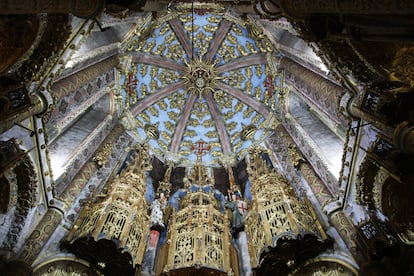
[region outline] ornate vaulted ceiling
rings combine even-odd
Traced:
[[[155,16],[142,24],[124,47],[125,54],[121,61],[123,69],[120,78],[121,91],[124,102],[130,111],[124,118],[124,124],[140,143],[147,140],[153,153],[161,157],[179,161],[184,165],[189,165],[197,160],[197,148],[203,152],[203,162],[208,165],[218,165],[242,157],[252,143],[260,143],[267,134],[266,129],[272,120],[272,115],[277,103],[277,92],[283,83],[277,71],[279,57],[253,20],[236,14],[232,11],[217,5],[184,4],[172,7],[166,12]]]

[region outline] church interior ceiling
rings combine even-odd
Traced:
[[[142,26],[142,31],[133,37],[125,50],[125,56],[121,59],[123,70],[120,76],[121,93],[126,106],[130,106],[133,120],[131,131],[139,141],[148,140],[153,153],[161,158],[174,159],[185,165],[193,164],[197,158],[196,148],[204,152],[203,159],[205,164],[218,166],[226,159],[234,160],[245,154],[248,147],[261,142],[268,134],[266,130],[278,100],[277,91],[282,86],[283,80],[277,70],[277,62],[278,56],[255,24],[246,17],[241,17],[215,5],[201,6],[187,4],[174,7],[171,11],[158,15],[154,23]]]
[[[29,264],[42,264],[37,273],[59,271],[75,265],[79,271],[90,269],[85,263],[57,257],[54,269],[49,258],[57,252],[64,254],[57,246],[65,233],[79,229],[87,235],[78,252],[90,255],[81,247],[85,243],[96,252],[105,251],[94,243],[99,239],[103,240],[99,227],[105,228],[110,247],[113,229],[105,221],[109,212],[102,212],[101,222],[88,230],[80,224],[84,211],[112,193],[109,187],[121,187],[123,206],[111,206],[119,223],[112,223],[127,234],[125,225],[136,227],[134,246],[139,249],[133,261],[139,264],[146,248],[138,243],[150,230],[163,229],[148,227],[149,206],[162,194],[170,199],[170,206],[181,210],[181,214],[163,223],[176,223],[175,234],[184,226],[185,231],[176,236],[176,247],[169,247],[165,233],[159,241],[166,245],[159,256],[173,256],[174,250],[186,257],[195,251],[181,244],[191,238],[195,247],[207,231],[203,220],[197,228],[183,225],[208,209],[200,205],[194,214],[188,202],[194,196],[219,195],[220,212],[208,212],[214,218],[224,217],[211,237],[213,249],[219,248],[220,240],[230,230],[222,204],[239,191],[249,204],[246,228],[255,253],[261,253],[264,244],[274,246],[265,253],[250,255],[274,272],[274,262],[283,259],[282,265],[295,275],[323,272],[334,275],[356,275],[357,266],[364,270],[365,261],[387,262],[403,271],[413,271],[414,216],[410,214],[414,159],[413,132],[414,58],[412,11],[414,7],[410,1],[384,1],[377,7],[368,1],[319,1],[322,5],[303,0],[219,1],[186,2],[170,1],[94,0],[81,3],[104,3],[105,9],[85,20],[73,12],[5,15],[0,3],[0,207],[0,275],[4,257],[16,255]],[[322,234],[327,244],[318,244],[324,257],[306,261],[298,254],[293,258],[289,253],[319,249],[313,239],[299,241],[307,230]],[[200,267],[194,266],[172,270],[171,275],[194,275]],[[145,164],[134,171],[133,157],[145,154]],[[100,259],[111,260],[111,255],[104,254],[87,262],[101,264]],[[126,224],[129,212],[140,219]],[[388,259],[386,249],[401,250]],[[189,179],[201,166],[205,173]],[[310,227],[298,228],[293,232],[286,227],[305,225]],[[314,211],[307,213],[302,210],[307,203]],[[139,195],[134,197],[131,187],[138,187]],[[261,157],[252,162],[254,149]],[[280,232],[288,238],[277,243]],[[96,236],[90,239],[88,231],[93,228]],[[278,191],[284,180],[287,188]],[[290,267],[295,258],[302,260]],[[131,168],[131,175],[121,175]],[[293,192],[288,201],[286,191]],[[398,18],[391,12],[401,12]],[[316,13],[327,8],[327,13]]]

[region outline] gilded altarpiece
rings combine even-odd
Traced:
[[[76,245],[76,240],[85,240],[89,243],[91,238],[98,243],[102,239],[119,241],[118,248],[122,248],[122,254],[129,253],[134,267],[141,264],[145,252],[146,242],[146,238],[149,228],[149,218],[146,208],[141,208],[146,205],[145,194],[146,188],[145,173],[149,168],[146,150],[144,146],[130,166],[114,179],[109,188],[107,193],[103,193],[96,196],[94,201],[86,206],[66,239],[71,245],[65,247],[75,254],[79,253],[79,248],[70,247]],[[104,260],[92,260],[98,263],[98,268],[105,268]],[[92,245],[94,249],[99,248]]]
[[[184,178],[185,188],[183,191],[184,196],[181,197],[178,211],[175,208],[170,218],[168,227],[167,240],[159,255],[158,265],[158,272],[162,275],[197,275],[197,273],[208,273],[208,275],[237,275],[238,269],[237,259],[235,250],[231,242],[230,227],[230,220],[221,205],[218,196],[224,197],[221,193],[214,189],[212,178],[207,175],[205,168],[198,164],[193,169],[189,178]]]
[[[250,240],[249,252],[251,257],[252,267],[257,267],[261,260],[261,255],[267,247],[278,247],[278,240],[294,240],[299,239],[309,234],[322,241],[328,238],[321,225],[311,205],[307,199],[300,200],[286,179],[275,170],[270,168],[258,155],[251,155],[249,172],[251,183],[252,204],[248,214],[245,219],[247,232]]]
[[[206,266],[217,270],[230,271],[230,258],[229,260],[230,240],[228,218],[218,210],[218,205],[213,195],[214,194],[198,191],[193,193],[189,193],[184,200],[185,207],[172,215],[169,235],[170,249],[170,253],[168,257],[167,270],[196,266]]]

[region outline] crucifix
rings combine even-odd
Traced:
[[[192,145],[192,149],[197,155],[197,161],[200,161],[201,163],[201,157],[204,153],[205,152],[209,151],[211,148],[211,146],[207,144],[207,143],[200,139],[200,140],[195,143]]]
[[[273,79],[272,75],[268,75],[265,81],[264,82],[264,86],[266,87],[268,96],[270,97],[271,96],[274,94],[274,88],[275,88],[274,86]]]
[[[128,80],[125,85],[126,86],[128,95],[134,99],[133,102],[135,103],[137,98],[137,94],[135,93],[135,89],[138,83],[138,81],[135,76],[131,73],[129,73],[128,76]]]

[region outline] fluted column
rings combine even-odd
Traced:
[[[57,227],[60,223],[63,217],[63,213],[57,209],[53,208],[50,208],[28,238],[25,242],[19,255],[19,259],[20,259],[30,264],[34,261]]]
[[[334,125],[343,125],[347,123],[345,116],[340,111],[340,100],[346,92],[346,89],[309,70],[295,62],[287,58],[281,58],[281,68],[283,68],[285,73],[286,81],[293,85],[294,87],[301,96],[306,101],[313,107],[317,109],[333,122]]]
[[[47,13],[71,13],[79,17],[84,18],[90,18],[94,17],[103,11],[105,0],[52,0],[21,0],[17,1],[13,0],[0,0],[0,14],[4,15],[17,14],[24,14]]]

